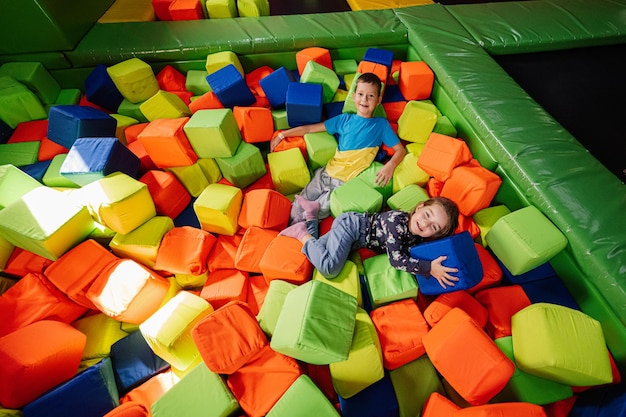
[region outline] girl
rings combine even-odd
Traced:
[[[379,253],[387,253],[390,263],[394,268],[413,274],[419,274],[427,278],[433,276],[443,288],[455,285],[459,278],[449,274],[458,272],[458,268],[445,267],[442,262],[446,260],[446,256],[441,256],[432,261],[415,259],[410,256],[409,249],[413,246],[426,241],[445,237],[453,234],[457,226],[459,212],[455,203],[445,197],[435,197],[420,203],[411,214],[397,209],[378,213],[365,213],[349,212],[341,214],[335,219],[329,232],[318,238],[318,220],[319,202],[309,201],[300,196],[296,196],[299,204],[304,210],[306,220],[295,224],[283,230],[280,234],[296,238],[303,243],[302,251],[318,271],[327,278],[335,278],[343,267],[351,251],[360,248],[367,248]]]

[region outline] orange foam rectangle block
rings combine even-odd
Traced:
[[[255,189],[245,192],[241,209],[238,220],[239,226],[246,229],[254,226],[267,229],[282,230],[287,226],[292,204],[290,200],[282,194],[272,189]]]
[[[137,136],[148,126],[149,122],[142,122],[144,123],[139,123],[126,127],[124,131],[124,134],[126,138],[127,144],[130,144],[136,141],[137,141]]]
[[[383,88],[387,84],[387,80],[389,69],[388,67],[382,64],[364,60],[361,60],[357,68],[357,74],[371,73],[375,74],[380,79],[383,84]]]
[[[269,285],[263,276],[264,275],[253,275],[248,278],[247,282],[248,286],[246,302],[254,314],[258,315],[261,308],[264,304],[265,300],[269,287]]]
[[[278,236],[278,231],[271,229],[265,229],[253,226],[246,230],[237,251],[235,258],[235,268],[244,271],[256,273],[262,273],[260,266],[260,262],[266,250],[274,238]]]
[[[453,308],[459,308],[469,315],[476,323],[480,328],[484,328],[487,322],[488,316],[488,310],[465,290],[461,290],[438,295],[436,299],[432,301],[424,311],[424,317],[430,326],[433,327]]]
[[[484,289],[478,292],[474,295],[477,301],[483,305],[488,311],[488,321],[486,324],[486,332],[494,339],[512,335],[511,320],[512,316],[526,307],[532,304],[531,303],[521,285],[510,285]]]
[[[105,417],[149,417],[150,413],[146,407],[146,406],[140,403],[129,401],[130,402],[123,403],[116,407],[112,410],[103,416]]]
[[[266,65],[257,68],[245,74],[245,79],[246,83],[253,93],[257,96],[262,97],[266,97],[266,94],[260,84],[261,79],[272,73],[274,69]]]
[[[173,92],[186,90],[186,75],[176,69],[171,65],[167,64],[156,75],[157,81],[159,85],[160,89]]]
[[[219,269],[209,274],[202,288],[200,295],[203,299],[207,300],[215,309],[219,308],[232,301],[240,301],[244,302],[248,300],[249,286],[248,280],[249,278],[249,273],[235,269]]]
[[[0,338],[0,404],[5,407],[18,409],[33,401],[50,389],[72,378],[78,369],[86,340],[86,336],[66,323],[50,320],[40,320]]]
[[[151,170],[140,176],[139,181],[147,185],[150,194],[154,202],[157,214],[167,216],[174,219],[188,206],[191,201],[191,195],[177,177],[171,171]]]
[[[294,284],[301,284],[310,280],[313,272],[313,266],[308,259],[302,252],[302,243],[295,239],[280,235],[271,241],[260,261],[259,267],[268,283],[275,279],[281,279]]]
[[[86,294],[87,298],[92,301],[96,308],[108,316],[117,320],[133,324],[140,324],[158,310],[167,295],[170,286],[167,280],[148,268],[130,259],[121,259],[108,266],[93,283]]]
[[[170,369],[155,375],[130,391],[127,394],[120,398],[120,402],[123,403],[129,402],[143,405],[148,409],[159,398],[179,381],[179,377],[175,375],[171,368]]]
[[[242,139],[249,143],[267,142],[271,140],[274,132],[274,123],[272,113],[270,108],[238,106],[233,106],[233,112],[234,116],[242,135]]]
[[[423,61],[415,61],[411,62],[402,62],[400,65],[398,79],[398,85],[402,94],[406,100],[421,100],[429,98],[431,94],[434,81],[434,73],[430,67]]]
[[[152,0],[152,6],[155,12],[157,19],[161,21],[168,21],[172,20],[169,11],[169,7],[173,0]]]
[[[297,67],[299,74],[302,74],[307,63],[312,60],[317,63],[322,65],[332,70],[333,68],[331,55],[329,50],[325,48],[317,47],[308,47],[296,52],[296,61]]]
[[[471,162],[457,167],[452,170],[452,174],[449,179],[445,181],[440,195],[451,199],[457,203],[460,213],[470,217],[479,210],[489,207],[503,180],[495,173],[479,165],[478,162]]]
[[[204,19],[204,14],[202,6],[199,0],[174,0],[169,6],[169,12],[172,20],[184,21],[185,20],[197,20]]]
[[[387,120],[391,123],[397,123],[405,108],[408,101],[397,101],[395,102],[386,102],[382,103],[383,108],[387,116]]]
[[[197,97],[190,102],[189,107],[190,110],[193,114],[199,110],[214,109],[220,109],[225,108],[217,96],[213,91],[209,91]]]
[[[209,272],[213,272],[222,269],[235,269],[234,261],[238,248],[243,236],[244,230],[240,231],[242,232],[231,236],[227,235],[218,235],[217,240],[212,250],[209,255],[207,263]]]
[[[119,259],[116,255],[93,239],[89,239],[82,242],[67,252],[46,269],[44,273],[51,282],[71,299],[77,303],[87,308],[97,310],[92,301],[87,298],[86,293],[91,285],[100,275],[100,274],[112,264],[116,263]]]
[[[3,293],[0,299],[0,337],[15,331],[37,321],[46,319],[69,323],[77,319],[85,313],[87,309],[71,300],[60,291],[43,275],[39,273],[28,273]]]
[[[475,322],[471,317],[459,308],[453,308],[424,336],[423,341],[428,356],[437,370],[442,376],[464,400],[473,405],[482,405],[490,400],[505,387],[515,370],[515,366],[498,347],[495,343]]]
[[[137,137],[137,138],[143,145],[151,159],[158,168],[162,168],[184,166],[188,166],[193,164],[197,161],[198,157],[194,151],[183,129],[190,117],[179,117],[174,119],[166,118],[157,119],[150,122]]]
[[[479,243],[476,243],[475,245],[481,263],[483,267],[484,275],[480,282],[473,287],[467,290],[469,294],[473,295],[482,290],[489,288],[498,286],[501,283],[503,275],[503,271],[493,255]]]
[[[302,373],[301,369],[295,359],[274,351],[267,343],[255,357],[228,377],[227,384],[245,413],[251,417],[258,417],[265,416],[293,383]]]
[[[543,407],[539,405],[523,402],[509,402],[507,403],[488,404],[474,407],[470,407],[459,410],[453,415],[456,417],[498,417],[502,416],[511,417],[546,417],[547,415]]]
[[[163,238],[159,247],[156,260],[155,268],[159,270],[167,271],[173,274],[186,274],[199,275],[205,273],[208,269],[207,263],[209,254],[215,243],[217,238],[210,233],[204,230],[189,226],[176,227],[166,233]]]
[[[260,327],[257,319],[244,302],[230,302],[202,319],[193,328],[191,334],[205,364],[211,371],[221,374],[233,374],[259,353],[262,348],[268,344],[267,337]]]
[[[54,262],[42,256],[21,248],[15,247],[10,256],[3,271],[8,274],[21,277],[29,273],[43,273],[48,266]]]
[[[452,171],[455,167],[469,163],[472,158],[472,154],[467,145],[463,140],[434,132],[431,133],[420,154],[417,164],[421,168],[431,176],[440,181],[445,181],[451,177]]]
[[[373,310],[370,315],[379,337],[382,349],[384,367],[388,370],[393,370],[418,358],[426,352],[421,339],[431,329],[413,299],[405,299],[382,306]]]
[[[428,398],[424,404],[421,415],[423,417],[454,417],[456,411],[462,409],[445,396],[438,392],[433,392]]]

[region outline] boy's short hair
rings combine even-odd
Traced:
[[[360,75],[356,81],[358,83],[368,83],[373,85],[377,89],[378,93],[379,97],[380,96],[382,88],[382,83],[379,77],[373,73],[369,72]]]

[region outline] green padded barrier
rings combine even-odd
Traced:
[[[493,55],[502,55],[557,50],[624,43],[624,20],[623,11],[626,7],[626,0],[556,0],[542,1],[486,3],[477,8],[473,5],[457,5],[448,7],[449,12],[454,15],[480,45]],[[616,12],[621,6],[622,12]]]
[[[64,54],[60,52],[45,52],[41,53],[35,53],[13,54],[8,55],[0,54],[0,65],[9,62],[41,62],[48,70],[61,69],[67,69],[71,68],[71,63],[66,58]]]

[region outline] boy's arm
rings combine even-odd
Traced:
[[[403,159],[407,152],[403,144],[399,143],[392,147],[394,153],[388,162],[386,162],[382,168],[378,172],[376,177],[376,181],[377,185],[382,186],[387,185],[392,178],[394,173],[395,169]]]
[[[324,122],[317,123],[299,126],[283,131],[279,132],[271,139],[270,146],[270,151],[273,151],[274,149],[284,138],[294,136],[303,136],[308,133],[313,133],[326,131],[325,127]]]

